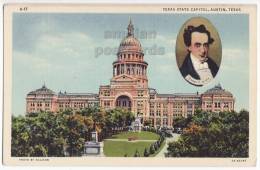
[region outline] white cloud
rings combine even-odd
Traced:
[[[174,72],[172,71],[176,68],[172,65],[174,64],[166,64],[168,65],[165,64],[163,65],[158,65],[160,66],[156,67],[156,70],[160,71],[157,73],[160,75],[168,74],[172,72]]]
[[[58,55],[54,56],[57,57],[65,57],[63,56],[78,57],[86,53],[86,50],[90,49],[90,48],[94,43],[91,38],[90,38],[85,34],[78,32],[73,32],[69,33],[49,34],[45,34],[40,37],[36,43],[35,51],[46,52],[50,51],[51,52]],[[50,52],[47,56],[46,57],[50,56]]]
[[[248,66],[249,62],[249,54],[247,50],[236,48],[224,48],[223,51],[222,55],[221,70],[226,71],[232,71],[241,73],[245,73],[247,74],[249,70]]]
[[[47,33],[50,32],[56,28],[57,28],[57,24],[55,20],[51,17],[48,17],[44,18],[41,17],[37,18],[37,24],[33,24],[32,22],[31,26],[34,27],[30,30],[39,32],[43,33]]]
[[[24,52],[14,51],[13,53],[14,63],[15,63],[23,67],[29,68],[30,70],[31,71],[38,70],[43,70],[50,69],[52,67],[51,62],[48,61],[43,58],[34,56],[34,55],[29,54]]]
[[[89,58],[94,55],[94,51],[95,43],[90,37],[83,33],[79,32],[70,32],[72,33],[46,34],[42,34],[38,39],[33,50],[29,52],[15,51],[13,53],[13,57],[15,62],[22,65],[27,68],[33,71],[39,71],[47,69],[54,71],[60,70],[58,71],[64,70],[68,68],[78,68],[84,65],[84,69],[91,69],[96,66],[89,62],[82,62],[85,58]]]
[[[153,74],[159,75],[174,74],[178,72],[179,71],[177,66],[176,64],[175,51],[175,47],[176,39],[168,36],[162,35],[157,35],[155,39],[150,40],[146,40],[143,42],[141,42],[144,48],[145,47],[153,47],[155,44],[157,49],[162,47],[164,49],[163,54],[151,55],[147,54],[145,55],[145,59],[149,64],[149,68],[152,69],[151,72]]]
[[[246,58],[248,55],[248,51],[246,50],[235,48],[224,48],[223,50],[223,54],[222,54],[224,58],[225,59],[229,61],[236,60],[240,60]]]
[[[155,45],[154,44],[160,47],[164,47],[166,49],[172,48],[174,49],[175,47],[176,39],[171,37],[167,37],[162,35],[158,35],[153,39],[144,40],[140,43],[145,47],[146,46],[150,47],[149,46]]]

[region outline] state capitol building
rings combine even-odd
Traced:
[[[156,89],[150,88],[148,84],[147,70],[148,64],[144,59],[144,54],[139,40],[134,37],[134,28],[131,19],[127,29],[127,36],[121,41],[117,55],[117,60],[113,62],[113,76],[109,85],[101,85],[98,94],[88,93],[60,93],[62,92],[56,93],[49,89],[44,85],[39,89],[28,93],[26,99],[26,112],[30,113],[42,111],[48,111],[55,112],[64,111],[71,108],[74,111],[89,107],[98,106],[106,110],[118,107],[124,108],[140,116],[145,120],[150,119],[154,126],[158,126],[171,127],[173,122],[173,118],[181,116],[186,117],[194,114],[196,109],[200,109],[204,111],[212,112],[229,111],[234,110],[234,104],[235,100],[232,94],[224,89],[219,85],[212,88],[201,94],[197,93],[189,93],[161,94],[157,93]]]

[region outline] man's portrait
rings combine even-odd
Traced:
[[[182,54],[185,56],[182,63],[179,68],[183,78],[191,84],[197,86],[202,86],[210,82],[216,75],[219,69],[219,67],[217,63],[211,58],[214,56],[210,56],[209,52],[212,45],[215,41],[211,34],[211,33],[206,27],[204,24],[197,25],[199,26],[189,25],[185,26],[182,36],[183,36],[183,41],[185,46],[184,49],[186,50],[186,54]]]

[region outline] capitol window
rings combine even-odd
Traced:
[[[150,116],[154,116],[154,110],[151,110],[150,112]]]
[[[161,114],[160,110],[157,110],[156,113],[157,116],[160,116]]]
[[[138,101],[137,104],[138,107],[142,107],[143,105],[143,101]]]
[[[138,91],[138,96],[140,97],[141,96],[142,98],[143,94],[143,91]]]
[[[224,104],[225,109],[226,108],[228,108],[228,103],[226,101]]]
[[[220,108],[220,102],[215,102],[215,108]]]
[[[103,94],[105,95],[103,96],[110,96],[110,91],[109,90],[105,90]]]
[[[110,106],[110,101],[104,101],[104,105],[105,107]]]
[[[167,118],[164,118],[163,121],[163,125],[167,125],[168,121]]]

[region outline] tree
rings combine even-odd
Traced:
[[[133,113],[123,109],[115,108],[117,109],[113,109],[106,112],[105,119],[105,128],[104,126],[105,132],[109,133],[106,135],[110,135],[111,131],[113,133],[118,131],[119,128],[120,129],[125,129],[131,124],[134,119],[134,115]],[[117,130],[115,130],[116,128]]]
[[[85,118],[85,122],[88,128],[88,131],[86,139],[90,140],[90,132],[93,131],[97,131],[98,133],[98,135],[99,141],[103,139],[106,136],[104,131],[106,128],[106,112],[100,108],[98,107],[91,107],[87,108],[82,109],[84,110],[78,111],[78,114],[84,117]]]
[[[152,120],[148,119],[149,120],[144,120],[143,126],[147,126],[151,127],[152,125]]]
[[[174,118],[173,121],[173,127],[176,128],[183,128],[187,127],[189,123],[190,123],[192,118],[191,117],[185,118],[181,116],[181,117]]]
[[[64,124],[65,122],[63,117],[58,114],[54,114],[49,112],[41,112],[34,114],[29,114],[25,116],[12,117],[12,146],[11,148],[12,156],[64,156],[63,147],[64,149],[65,141],[63,137],[65,127]]]
[[[30,130],[27,125],[26,120],[24,117],[20,116],[16,117],[12,116],[12,131],[11,146],[12,144],[11,151],[11,155],[14,156],[30,156],[28,152],[30,147],[29,142],[30,134]]]
[[[83,116],[79,114],[74,114],[76,115],[71,115],[67,117],[67,123],[66,121],[67,130],[66,135],[65,137],[67,146],[67,150],[70,156],[78,156],[82,153],[84,148],[85,138],[84,138],[87,132],[86,130],[87,128],[84,121],[84,117]]]
[[[65,147],[69,151],[70,155],[80,155],[83,150],[86,135],[90,127],[92,127],[93,121],[87,117],[82,116],[78,114],[70,114],[68,110],[64,112],[56,113],[46,112],[32,113],[25,116],[12,117],[12,143],[11,152],[12,156],[47,156],[51,157],[53,156],[57,157],[61,156],[65,156]]]
[[[238,113],[234,112],[228,112],[212,113],[200,112],[195,115],[192,119],[187,128],[184,129],[184,132],[181,136],[178,141],[170,143],[167,149],[168,151],[167,155],[173,157],[248,157],[249,126],[249,112],[243,110]]]

